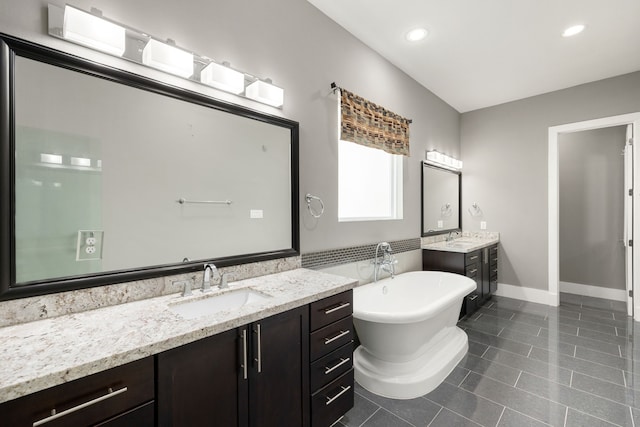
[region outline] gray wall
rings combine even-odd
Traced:
[[[625,251],[621,241],[624,229],[624,157],[620,155],[624,148],[626,136],[626,125],[607,128],[561,134],[558,141],[559,161],[559,249],[560,281],[618,289],[625,289]]]
[[[0,26],[3,32],[44,44],[98,61],[163,80],[274,114],[280,114],[300,122],[300,175],[301,245],[302,253],[387,240],[414,238],[420,236],[420,160],[424,158],[424,149],[437,149],[456,158],[460,156],[459,129],[459,113],[349,34],[306,1],[298,0],[276,0],[268,1],[232,0],[179,2],[167,0],[78,0],[72,4],[86,10],[95,7],[102,10],[105,16],[162,38],[173,38],[178,45],[215,59],[228,61],[235,67],[260,76],[272,78],[275,84],[285,88],[285,107],[281,111],[209,89],[51,38],[46,33],[46,1],[38,0],[0,2]],[[384,222],[337,223],[337,99],[329,94],[329,86],[332,81],[401,115],[414,120],[410,128],[412,157],[404,160],[404,219]],[[308,214],[302,195],[308,192],[323,198],[326,210],[323,217],[316,220]]]
[[[640,71],[625,75],[467,113],[461,115],[461,147],[464,164],[463,177],[463,228],[478,231],[480,220],[487,221],[487,229],[501,232],[500,283],[543,289],[548,289],[548,128],[552,126],[640,111]],[[466,210],[476,201],[483,210],[483,216],[471,218]]]

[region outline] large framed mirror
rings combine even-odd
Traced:
[[[441,234],[461,230],[461,172],[442,168],[422,162],[422,183],[421,188],[422,204],[422,236],[427,236]]]
[[[1,127],[0,224],[0,300],[200,270],[205,261],[225,266],[299,255],[298,152],[298,123],[216,100],[207,96],[98,64],[8,36],[0,36]]]

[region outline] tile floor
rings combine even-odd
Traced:
[[[636,336],[632,320],[627,317],[624,303],[562,293],[560,307],[553,307],[495,296],[469,318],[458,323],[469,335],[469,352],[442,384],[430,394],[411,400],[394,400],[373,395],[356,384],[355,407],[340,421],[342,426],[382,427],[465,426],[613,426],[640,426],[640,348],[633,348]]]

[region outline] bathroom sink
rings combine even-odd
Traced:
[[[224,311],[234,310],[249,305],[264,301],[270,298],[270,296],[259,292],[249,288],[243,288],[227,292],[215,294],[195,300],[177,303],[170,306],[170,309],[174,312],[185,318],[191,319]]]
[[[460,239],[456,239],[454,240],[446,243],[446,246],[460,248],[468,248],[477,245],[479,242],[475,240]]]

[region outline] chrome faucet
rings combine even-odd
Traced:
[[[217,273],[218,273],[217,267],[213,264],[205,264],[204,267],[204,271],[202,288],[202,292],[210,292],[211,290],[211,280],[213,275]]]
[[[388,242],[380,242],[376,247],[374,262],[374,282],[377,281],[379,274],[379,270],[381,269],[389,273],[393,279],[395,275],[395,265],[397,261],[393,256],[391,247]],[[382,260],[378,263],[378,253],[380,249],[382,252]]]
[[[447,242],[449,242],[453,240],[454,239],[453,235],[453,231],[450,231],[447,236],[445,240]]]
[[[233,278],[235,276],[231,273],[225,273],[221,275],[221,281],[219,287],[219,289],[225,289],[229,287],[228,284],[228,279],[229,277]]]

